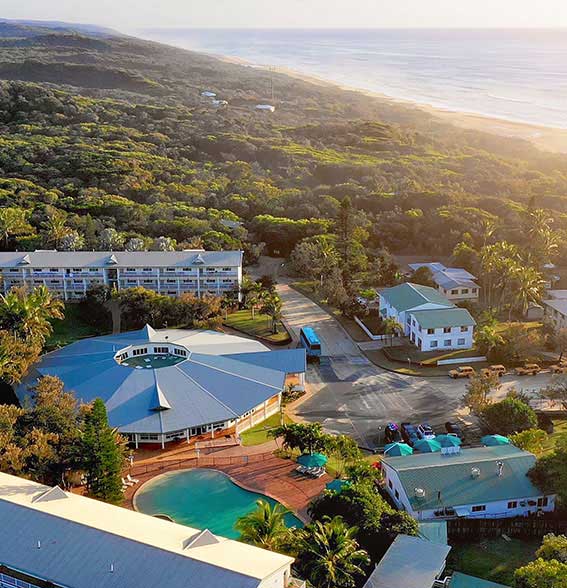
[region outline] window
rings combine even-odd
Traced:
[[[164,270],[167,272],[175,272],[175,268],[173,267],[168,267]]]
[[[462,289],[461,292],[463,294],[467,294],[469,293],[469,289]]]
[[[468,332],[468,327],[466,326],[462,326],[461,325],[460,330],[463,334],[463,332]]]
[[[19,269],[17,268],[12,268],[8,271],[13,272],[19,272]]]
[[[419,337],[417,340],[417,346],[421,348],[422,342],[422,341]]]
[[[144,270],[142,271],[147,272],[152,272],[153,270],[153,268],[149,268],[147,267],[142,269]]]
[[[540,507],[544,507],[548,506],[548,497],[544,497],[542,498],[538,498],[537,502],[537,506]]]
[[[132,354],[135,356],[139,355],[143,355],[147,354],[147,348],[136,348],[138,349],[133,349],[133,350]]]
[[[457,295],[458,294],[458,290],[451,290],[451,294],[453,295]]]
[[[447,347],[448,347],[452,345],[452,341],[451,339],[448,339],[444,340],[444,346]]]
[[[432,340],[430,343],[430,347],[432,348],[436,348],[438,345],[438,341],[436,340]]]
[[[388,485],[390,489],[393,489],[393,485],[391,480],[388,480]]]
[[[188,267],[185,267],[181,269],[186,272],[191,271],[192,271],[192,268]]]
[[[159,354],[165,354],[169,353],[169,348],[167,347],[160,346],[158,347],[154,347],[154,353]]]
[[[136,272],[136,268],[128,267],[130,268],[126,268],[126,272]]]
[[[451,327],[444,327],[443,332],[446,333],[451,333]]]
[[[52,272],[58,272],[59,270],[59,268],[50,268],[49,271]]]
[[[464,338],[460,338],[457,340],[457,344],[460,345],[465,345],[465,340]]]
[[[222,271],[229,272],[227,271],[231,271],[232,268],[228,267],[224,267],[223,269],[222,267]]]
[[[435,329],[429,328],[427,330],[427,334],[430,335],[435,333]]]
[[[474,512],[482,512],[486,510],[486,506],[484,505],[475,505],[477,506],[472,506],[471,511]]]
[[[473,294],[477,294],[478,292],[478,288],[473,288],[472,291]]]
[[[89,268],[89,272],[97,272],[98,274],[98,268]]]
[[[82,272],[82,268],[72,268],[73,272]]]
[[[507,507],[509,509],[513,509],[517,508],[518,503],[516,502],[518,501],[509,501]]]
[[[399,494],[398,490],[395,490],[395,495],[396,499],[399,499]]]

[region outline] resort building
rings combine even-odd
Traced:
[[[449,268],[439,262],[433,262],[429,263],[417,263],[409,264],[409,268],[414,272],[423,267],[429,268],[438,291],[448,299],[452,301],[464,301],[462,300],[478,301],[479,297],[480,287],[475,283],[476,277],[463,268]]]
[[[306,366],[306,354],[303,348],[272,351],[257,341],[213,331],[167,329],[157,331],[148,326],[137,331],[80,340],[43,356],[16,390],[20,402],[24,402],[38,378],[48,375],[60,377],[66,390],[72,392],[81,402],[88,403],[99,397],[105,402],[110,424],[126,436],[137,446],[141,443],[159,443],[163,448],[166,442],[201,436],[213,437],[220,434],[240,433],[280,411],[282,392],[288,383],[303,389]]]
[[[405,283],[394,287],[385,289],[380,292],[379,312],[382,319],[392,318],[399,322],[404,328],[404,335],[408,337],[411,342],[422,351],[462,349],[472,348],[473,342],[475,321],[467,310],[458,307],[433,288],[411,283]]]
[[[382,463],[385,480],[385,488],[396,504],[418,520],[441,520],[461,517],[468,518],[497,518],[533,515],[539,512],[552,512],[555,506],[555,496],[542,493],[530,480],[527,474],[536,461],[535,456],[512,445],[466,448],[454,453],[416,453],[412,455],[399,457],[384,457]]]
[[[544,301],[543,300],[544,310],[544,317],[549,320],[556,330],[567,327],[567,290],[547,290],[546,295],[550,298]]]
[[[199,530],[63,491],[57,486],[52,488],[0,472],[0,588],[154,588],[160,586],[172,588],[286,588],[291,585],[298,587],[303,584],[291,578],[290,568],[293,558],[214,535],[209,530]]]
[[[0,252],[0,264],[1,290],[5,293],[13,287],[25,286],[32,288],[43,284],[58,297],[66,301],[75,301],[84,298],[88,290],[95,286],[106,285],[113,288],[122,289],[141,286],[159,293],[174,296],[189,292],[199,296],[205,294],[222,295],[232,292],[239,296],[242,279],[242,251],[215,251],[193,250],[164,252],[160,251],[144,251],[140,252],[108,251],[91,252],[83,251],[69,252],[44,250],[31,252]]]

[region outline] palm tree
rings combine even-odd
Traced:
[[[275,551],[281,550],[286,543],[289,536],[289,530],[285,523],[285,517],[290,511],[280,504],[275,503],[272,507],[267,501],[261,499],[256,501],[257,509],[241,517],[236,522],[235,527],[240,533],[240,541],[263,548]]]
[[[357,576],[364,575],[364,567],[371,563],[368,554],[358,546],[355,536],[358,531],[356,527],[348,527],[339,515],[333,518],[324,517],[322,521],[316,521],[305,528],[301,535],[297,565],[302,575],[318,588],[351,588],[355,586]]]
[[[53,297],[45,286],[39,286],[29,294],[23,289],[13,289],[4,295],[0,295],[0,328],[10,331],[21,338],[44,342],[52,331],[51,319],[64,319],[63,303]]]
[[[394,345],[393,344],[393,335],[399,335],[404,333],[404,328],[402,324],[392,317],[388,317],[383,320],[383,327],[384,333],[390,335],[390,346]]]
[[[270,317],[271,319],[271,323],[272,333],[276,334],[278,331],[278,323],[282,317],[282,301],[278,294],[268,291],[264,291],[260,297],[261,303],[260,312]]]
[[[55,246],[55,248],[59,248],[61,241],[69,234],[70,230],[66,223],[66,215],[60,211],[56,211],[50,215],[45,225],[47,243]]]
[[[498,332],[494,324],[487,324],[480,327],[476,330],[474,339],[476,346],[481,353],[486,356],[490,356],[491,352],[499,346],[504,344],[505,342],[504,338]]]
[[[542,276],[535,268],[529,267],[525,268],[519,268],[515,276],[515,302],[520,308],[522,316],[526,315],[530,302],[537,303],[541,301],[544,291],[545,281]]]

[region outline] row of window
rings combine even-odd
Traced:
[[[0,588],[38,588],[38,585],[34,584],[21,580],[12,577],[2,573],[0,573]]]
[[[133,349],[132,354],[133,356],[146,355],[147,355],[148,351],[147,348],[135,348],[137,349]]]
[[[451,339],[446,339],[442,342],[444,347],[449,347],[453,345],[453,340]],[[466,343],[466,339],[464,338],[458,338],[457,340],[457,344],[458,346],[465,345]],[[430,343],[430,347],[433,348],[437,348],[438,346],[438,341],[436,340],[431,340]]]
[[[469,294],[469,288],[464,288],[460,290],[461,295],[462,294]],[[458,289],[453,289],[451,290],[450,291],[451,295],[456,295],[460,294]],[[473,295],[478,293],[478,288],[472,288],[470,291]],[[449,291],[445,290],[445,294]]]

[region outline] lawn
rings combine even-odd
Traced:
[[[441,360],[478,357],[483,355],[473,347],[472,349],[449,350],[427,351],[421,351],[416,347],[410,344],[399,346],[388,347],[384,350],[391,360],[398,360],[406,363],[409,357],[413,363],[420,363],[429,366],[434,366]]]
[[[551,452],[554,449],[559,436],[563,435],[567,435],[567,419],[553,419],[554,427],[554,432],[549,435],[545,443],[544,442],[543,454]]]
[[[262,444],[272,439],[268,434],[270,430],[280,426],[281,422],[281,418],[279,412],[269,417],[265,420],[251,428],[241,434],[242,446],[250,446]],[[284,414],[284,423],[289,424],[293,422],[291,418]]]
[[[314,302],[334,317],[341,325],[352,339],[356,342],[365,342],[371,340],[355,321],[343,315],[341,311],[327,304],[325,299],[323,299],[319,293],[317,286],[317,282],[313,281],[301,281],[290,284],[291,287],[295,289]]]
[[[454,545],[448,560],[448,567],[463,573],[511,586],[513,582],[513,576],[515,569],[524,565],[535,558],[535,552],[541,544],[540,540],[528,540],[512,539],[508,542],[502,538],[496,538],[474,543],[458,543]]]
[[[260,338],[264,339],[274,344],[285,344],[291,341],[290,335],[280,324],[278,333],[272,333],[271,320],[269,316],[258,313],[252,318],[251,310],[241,310],[236,312],[229,314],[223,324],[241,332]]]
[[[81,315],[81,307],[77,304],[67,304],[64,310],[65,318],[62,320],[52,320],[53,331],[51,335],[47,340],[45,346],[46,351],[48,351],[65,346],[79,339],[100,335],[107,334],[106,331],[86,323]]]

